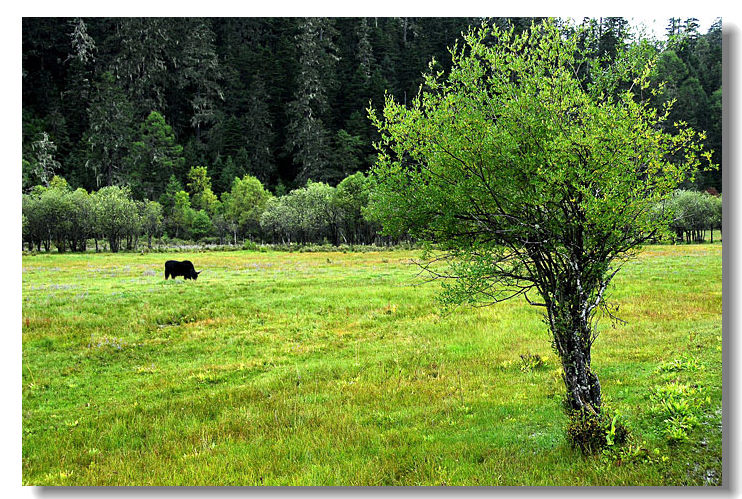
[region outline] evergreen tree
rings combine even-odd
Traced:
[[[274,140],[273,126],[269,106],[270,97],[261,76],[257,75],[252,78],[247,105],[247,117],[245,131],[245,149],[248,153],[249,165],[245,165],[245,171],[259,179],[262,183],[266,184],[272,180],[275,174],[275,161],[272,149]]]
[[[88,111],[89,128],[84,139],[88,147],[87,165],[94,173],[97,186],[107,186],[126,179],[120,179],[124,163],[124,159],[127,155],[131,144],[133,115],[133,107],[111,73],[104,73],[97,84]]]
[[[184,95],[189,96],[190,110],[190,117],[189,124],[195,131],[196,137],[200,138],[203,129],[214,124],[217,119],[219,101],[225,100],[221,86],[222,74],[215,47],[215,36],[209,19],[185,19],[177,25],[177,35],[181,42],[182,46],[178,55],[177,88]]]
[[[57,147],[49,138],[49,136],[46,132],[42,132],[41,137],[33,144],[33,148],[35,155],[35,159],[32,170],[34,175],[43,186],[48,186],[56,171],[60,169],[60,163],[54,157]]]
[[[329,108],[328,93],[334,72],[334,66],[337,59],[332,38],[334,32],[330,20],[325,18],[307,18],[301,23],[300,32],[296,40],[299,53],[300,70],[297,79],[294,99],[288,106],[290,121],[288,127],[287,146],[292,148],[294,155],[294,162],[298,169],[297,180],[303,182],[310,178],[323,179],[328,162],[329,139],[325,116]]]
[[[136,198],[153,200],[158,199],[165,189],[166,183],[172,175],[181,176],[183,171],[184,161],[182,154],[183,148],[176,141],[171,128],[159,112],[153,111],[140,126],[138,140],[132,144],[130,154],[127,159],[128,169],[127,176],[129,184]]]
[[[172,20],[161,18],[122,18],[117,21],[118,38],[118,51],[112,63],[112,70],[127,91],[127,96],[133,104],[137,119],[143,119],[153,110],[165,112],[166,96],[167,90],[171,83],[171,75],[173,48],[174,41],[171,35]]]

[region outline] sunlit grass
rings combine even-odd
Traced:
[[[519,300],[488,308],[460,308],[444,315],[436,302],[438,284],[416,280],[415,252],[344,253],[214,252],[168,255],[160,254],[40,255],[23,257],[23,481],[35,485],[534,485],[720,484],[721,476],[721,244],[649,247],[618,274],[611,296],[625,325],[602,320],[592,359],[608,405],[619,411],[632,430],[632,442],[651,451],[648,460],[585,458],[569,448],[563,434],[566,418],[559,407],[563,391],[558,364],[539,310]],[[653,386],[679,382],[693,383],[709,400],[701,405],[702,422],[685,442],[670,443],[650,397]],[[163,279],[165,259],[190,259],[202,273],[197,282]],[[699,368],[665,372],[657,368],[684,355]],[[520,355],[531,353],[546,360],[541,368],[524,369]]]

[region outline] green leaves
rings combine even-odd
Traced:
[[[612,259],[623,258],[660,227],[662,221],[651,214],[657,201],[666,197],[708,158],[700,145],[703,137],[680,122],[674,135],[662,130],[666,113],[658,114],[640,97],[652,74],[651,52],[644,45],[616,51],[615,60],[596,59],[580,43],[581,30],[567,35],[551,20],[518,34],[486,24],[465,34],[464,43],[451,49],[452,67],[448,74],[431,71],[412,105],[405,106],[388,97],[381,117],[371,109],[368,115],[381,134],[378,160],[372,173],[377,185],[368,212],[383,225],[386,234],[406,234],[439,246],[458,258],[449,275],[459,280],[446,288],[447,297],[462,302],[477,300],[496,301],[534,286],[548,297],[554,282],[579,270],[583,280],[580,285],[589,297],[605,286]]]

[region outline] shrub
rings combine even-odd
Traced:
[[[242,246],[243,251],[244,250],[253,251],[259,251],[260,247],[259,246],[256,242],[249,240],[245,240]]]
[[[585,410],[572,410],[568,412],[569,421],[566,430],[567,440],[572,448],[578,448],[585,454],[593,454],[602,450],[607,446],[619,445],[625,443],[629,434],[628,428],[620,421],[618,415],[614,415],[608,410],[604,408],[600,414],[596,415]]]

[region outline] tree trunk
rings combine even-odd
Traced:
[[[593,339],[592,332],[587,315],[579,312],[588,308],[586,304],[574,299],[573,295],[569,303],[560,306],[561,310],[552,310],[549,316],[554,342],[554,346],[560,358],[563,369],[563,380],[565,384],[567,404],[572,410],[586,410],[595,414],[599,414],[602,401],[600,384],[598,379],[591,369],[591,347]]]

